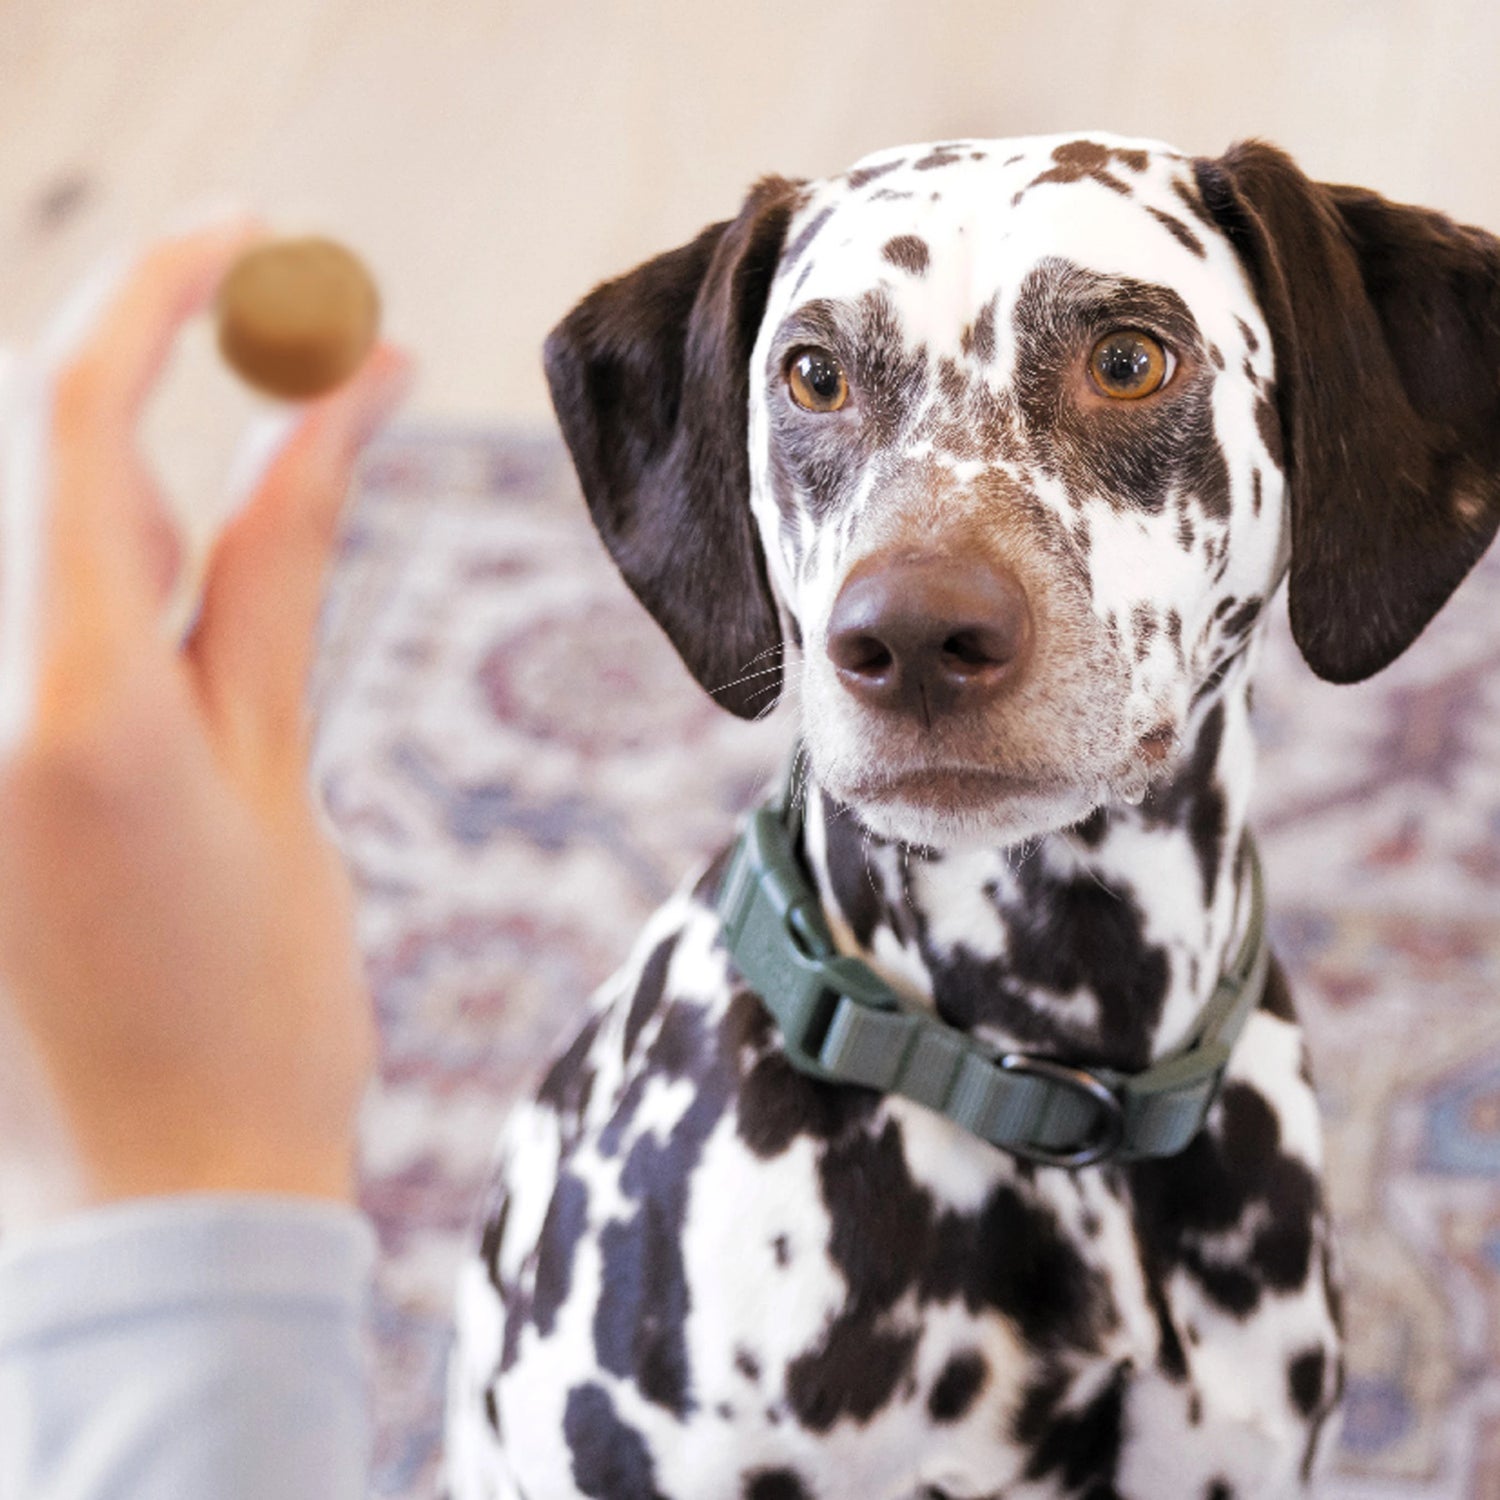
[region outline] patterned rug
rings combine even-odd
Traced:
[[[435,1491],[451,1287],[505,1108],[576,1020],[587,993],[624,957],[638,925],[690,867],[704,861],[777,772],[791,729],[783,715],[750,727],[711,706],[617,577],[591,531],[560,445],[553,436],[397,427],[368,455],[329,594],[315,695],[321,720],[315,770],[361,890],[361,937],[385,1038],[382,1074],[366,1116],[364,1196],[384,1246],[377,1298],[378,1495],[426,1498]],[[1351,1373],[1343,1444],[1325,1493],[1331,1500],[1500,1498],[1500,630],[1500,552],[1465,585],[1416,649],[1373,683],[1336,690],[1313,679],[1278,624],[1256,699],[1263,751],[1256,804],[1278,949],[1290,972],[1310,1037],[1330,1132],[1329,1178],[1348,1271]]]

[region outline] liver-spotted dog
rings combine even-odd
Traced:
[[[1262,143],[1195,160],[1154,143],[1091,136],[936,144],[881,153],[824,182],[761,181],[735,218],[591,293],[549,337],[547,375],[591,513],[627,581],[721,705],[751,717],[791,690],[803,747],[784,859],[814,891],[785,935],[731,951],[729,911],[766,871],[724,858],[662,909],[505,1138],[480,1250],[461,1281],[449,1435],[450,1486],[460,1500],[902,1500],[917,1497],[1245,1500],[1305,1493],[1329,1444],[1341,1383],[1338,1297],[1320,1177],[1320,1127],[1302,1039],[1281,975],[1240,962],[1259,948],[1258,876],[1245,825],[1251,773],[1250,683],[1266,602],[1286,574],[1293,634],[1313,671],[1337,683],[1373,674],[1408,646],[1483,551],[1500,517],[1500,241],[1429,212],[1313,181]],[[808,973],[819,933],[858,1002],[830,988],[790,1021],[774,976]],[[1227,971],[1250,987],[1226,1070],[1201,1037]]]

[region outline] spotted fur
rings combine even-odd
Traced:
[[[1123,1070],[1143,1068],[1187,1037],[1246,921],[1245,834],[1253,755],[1247,704],[1264,607],[1290,566],[1294,629],[1314,670],[1340,681],[1378,669],[1409,642],[1494,534],[1500,490],[1500,245],[1429,213],[1310,183],[1280,153],[1255,144],[1197,163],[1154,143],[1094,137],[925,145],[877,155],[822,183],[761,182],[736,219],[592,294],[548,340],[548,376],[588,503],[625,576],[707,689],[744,716],[771,706],[788,671],[809,753],[802,849],[836,938],[910,998],[993,1047]],[[478,1254],[462,1274],[448,1455],[454,1497],[740,1500],[1051,1500],[1248,1500],[1306,1491],[1341,1388],[1337,1280],[1320,1182],[1322,1139],[1300,1031],[1279,970],[1239,1044],[1205,1130],[1176,1158],[1067,1171],[1027,1165],[908,1101],[814,1081],[789,1066],[772,1021],[727,958],[713,905],[723,859],[663,908],[505,1137]],[[1025,665],[995,699],[921,720],[876,709],[847,690],[829,656],[830,616],[851,575],[910,557],[995,560],[1025,592],[1032,638]],[[1089,347],[1118,328],[1146,331],[1172,352],[1171,379],[1142,402],[1113,402],[1086,383]],[[813,414],[788,398],[785,370],[808,345],[835,355],[852,393],[840,410]]]

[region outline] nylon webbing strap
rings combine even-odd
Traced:
[[[1053,1165],[1077,1167],[1113,1157],[1126,1159],[1174,1155],[1196,1136],[1218,1092],[1233,1044],[1261,998],[1269,967],[1260,865],[1250,845],[1251,913],[1239,952],[1215,989],[1189,1045],[1137,1075],[1082,1068],[1020,1054],[992,1055],[966,1034],[904,1000],[860,960],[839,955],[794,847],[795,812],[767,807],[751,815],[726,872],[718,903],[730,953],[779,1023],[788,1057],[800,1070],[831,1081],[857,1084],[916,1100],[1004,1150]]]

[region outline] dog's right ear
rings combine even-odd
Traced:
[[[690,243],[595,289],[548,336],[543,357],[553,402],[595,525],[629,586],[665,630],[688,668],[715,700],[742,717],[754,717],[775,704],[781,685],[782,635],[749,502],[748,426],[750,359],[791,216],[799,202],[799,184],[773,177],[756,184],[736,219],[711,226]]]

